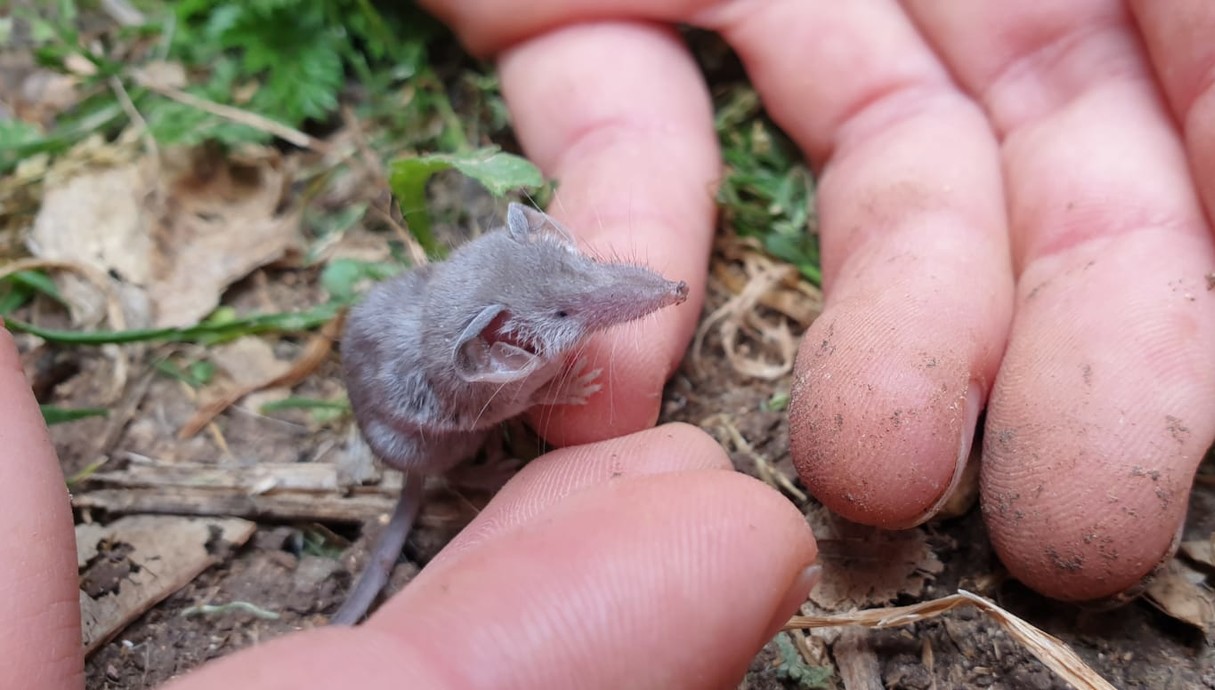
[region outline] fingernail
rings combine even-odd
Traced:
[[[790,617],[798,613],[802,604],[806,601],[810,592],[819,581],[822,574],[822,569],[820,565],[814,564],[803,569],[794,580],[778,606],[774,617],[768,628],[768,638],[777,633],[788,621]]]
[[[973,445],[978,419],[983,407],[983,390],[977,382],[971,381],[968,386],[964,402],[962,425],[954,472],[949,485],[934,504],[907,527],[915,527],[943,513],[953,517],[969,510],[978,494],[978,481],[977,472],[967,472],[972,455]]]

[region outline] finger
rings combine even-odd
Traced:
[[[1189,160],[1209,219],[1215,219],[1215,75],[1215,5],[1201,0],[1181,0],[1169,3],[1147,2],[1136,0],[1131,5],[1155,67],[1155,72],[1164,89],[1176,118],[1181,124]]]
[[[601,368],[604,388],[584,406],[549,407],[532,416],[538,431],[559,446],[613,437],[653,425],[657,418],[663,384],[680,360],[692,333],[702,304],[713,225],[715,183],[720,168],[707,93],[696,66],[677,37],[669,30],[638,24],[596,24],[561,29],[509,50],[499,58],[503,90],[514,117],[515,130],[529,156],[559,182],[559,193],[549,209],[598,255],[641,261],[671,279],[688,281],[691,289],[688,302],[594,338],[586,351],[589,369]]]
[[[562,26],[628,19],[643,21],[669,23],[685,21],[705,6],[714,5],[714,0],[522,0],[516,2],[497,0],[423,0],[423,6],[456,31],[470,51],[480,55],[490,55]]]
[[[620,478],[575,493],[554,504],[527,525],[477,544],[446,569],[426,571],[362,628],[314,630],[226,659],[185,680],[177,689],[241,686],[276,688],[337,687],[390,688],[407,681],[411,686],[442,688],[682,688],[734,686],[756,652],[803,600],[810,583],[805,573],[816,552],[803,516],[774,491],[743,475],[716,470],[692,470]]]
[[[1215,293],[1208,291],[1204,277],[1215,265],[1215,252],[1192,187],[1180,141],[1156,89],[1132,25],[1120,3],[1089,0],[1084,3],[977,3],[955,12],[931,2],[916,3],[917,19],[948,59],[959,79],[981,96],[1001,132],[1018,280],[1016,321],[987,415],[982,482],[984,511],[995,547],[1011,573],[1032,587],[1057,598],[1083,600],[1117,595],[1132,587],[1169,555],[1184,514],[1194,469],[1215,436],[1215,375],[1210,354],[1215,348]]]
[[[611,480],[670,472],[710,469],[733,470],[729,458],[715,440],[698,428],[683,423],[674,423],[594,444],[563,448],[549,453],[529,463],[496,495],[491,503],[440,552],[427,566],[428,573],[486,541],[531,522],[557,503],[574,493]]]
[[[0,659],[0,687],[42,689],[83,687],[83,666],[72,513],[64,480],[40,412],[24,376],[12,337],[0,326],[0,433],[0,503],[5,521],[0,532],[0,553],[4,554],[0,568]]]
[[[977,417],[995,373],[1010,317],[1012,286],[996,143],[980,111],[958,91],[901,11],[892,3],[785,2],[725,5],[710,21],[738,51],[773,117],[822,168],[817,195],[827,299],[823,313],[805,336],[798,355],[790,413],[792,453],[800,475],[820,501],[850,520],[888,527],[910,526],[933,515],[960,477],[971,446]]]

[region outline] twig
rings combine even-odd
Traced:
[[[109,85],[127,116],[139,126],[141,136],[150,152],[159,158],[159,154],[157,144],[152,136],[146,120],[138,110],[118,76],[111,76],[108,80]]]
[[[157,174],[159,171],[161,162],[160,151],[146,120],[138,110],[122,82],[117,76],[111,76],[108,81],[111,88],[124,111],[131,120],[137,124],[141,138],[151,157]],[[162,184],[152,184],[151,188],[154,194],[155,214],[162,214],[164,207],[164,196],[165,190]]]
[[[717,414],[701,421],[699,426],[703,428],[712,425],[724,431],[736,450],[752,459],[756,466],[757,471],[763,481],[778,490],[783,490],[798,501],[803,503],[808,500],[807,495],[802,491],[785,475],[776,468],[767,457],[754,450],[754,449],[728,417],[724,414]]]
[[[296,129],[261,115],[201,98],[184,91],[155,83],[143,77],[136,75],[135,80],[140,86],[165,97],[223,118],[267,132],[297,146],[310,149],[323,154],[329,153],[329,146],[324,142]]]
[[[341,112],[345,124],[350,131],[366,170],[372,175],[381,194],[372,200],[371,208],[385,222],[389,225],[404,244],[413,266],[421,266],[429,262],[425,250],[415,236],[404,227],[392,214],[393,206],[391,201],[386,205],[381,202],[382,197],[392,199],[391,187],[388,179],[383,170],[382,163],[370,146],[360,124],[349,107],[343,107]]]
[[[302,353],[285,373],[238,388],[217,400],[201,408],[183,425],[178,434],[178,439],[187,439],[195,435],[221,413],[251,393],[268,388],[279,387],[293,387],[313,373],[329,355],[344,323],[345,311],[340,313],[324,325],[320,332],[310,338]]]

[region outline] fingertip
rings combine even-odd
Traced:
[[[1111,242],[1082,244],[1031,265],[1023,276],[1018,315],[987,413],[981,481],[983,514],[996,552],[1014,577],[1042,594],[1062,600],[1087,601],[1119,596],[1134,589],[1172,555],[1187,510],[1194,473],[1215,436],[1215,376],[1209,354],[1215,346],[1215,293],[1207,291],[1204,277],[1214,255],[1209,238],[1196,235],[1180,236],[1171,228],[1141,230]]]
[[[882,313],[867,315],[854,308],[826,311],[806,334],[799,351],[789,412],[791,453],[796,470],[811,492],[827,507],[849,520],[885,528],[906,528],[928,519],[947,499],[960,478],[969,454],[984,392],[971,377],[969,361],[952,345],[905,332],[895,339],[886,325],[899,317]]]
[[[754,479],[733,472],[699,470],[619,479],[587,489],[554,506],[542,519],[478,545],[468,556],[438,571],[426,570],[366,624],[415,644],[424,644],[432,657],[448,657],[459,647],[461,667],[476,669],[462,674],[459,682],[475,684],[492,676],[499,687],[634,687],[669,678],[664,687],[713,687],[736,681],[771,634],[775,620],[786,618],[807,585],[804,572],[817,556],[813,537],[802,514],[778,493]],[[674,636],[682,639],[675,649],[663,643]],[[659,645],[668,651],[653,655]],[[462,622],[478,621],[471,629]]]

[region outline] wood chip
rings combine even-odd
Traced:
[[[253,519],[319,521],[345,523],[361,523],[390,512],[397,496],[380,493],[348,496],[326,495],[296,491],[262,495],[252,495],[240,490],[215,490],[174,487],[166,489],[132,489],[98,490],[76,496],[72,504],[78,508],[99,509],[116,514],[148,513],[198,515],[230,515]]]
[[[854,628],[850,628],[843,631],[840,638],[833,647],[837,668],[846,690],[884,690],[877,656],[863,631]]]

